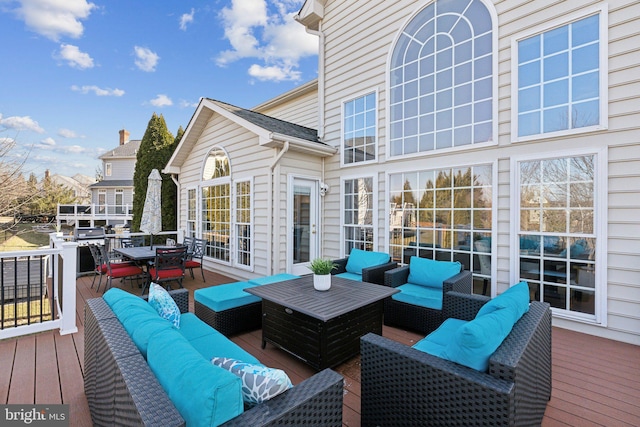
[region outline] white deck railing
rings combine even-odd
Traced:
[[[9,338],[58,328],[62,335],[77,332],[76,319],[76,295],[77,243],[65,241],[56,237],[54,232],[50,238],[51,248],[24,251],[4,252],[0,253],[0,339]]]

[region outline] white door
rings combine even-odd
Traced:
[[[289,207],[290,211],[289,219],[290,241],[288,259],[292,260],[291,263],[291,273],[298,275],[310,274],[310,270],[307,267],[311,261],[318,256],[319,246],[318,235],[319,227],[318,220],[320,216],[318,210],[319,203],[318,196],[318,180],[299,178],[293,178],[291,196]]]

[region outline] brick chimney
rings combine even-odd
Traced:
[[[129,138],[130,132],[124,129],[123,129],[119,131],[120,140],[119,141],[120,145],[123,145],[129,142]]]

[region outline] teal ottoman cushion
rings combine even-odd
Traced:
[[[242,289],[257,286],[248,282],[235,282],[196,290],[194,293],[194,300],[208,307],[212,310],[218,312],[262,301],[259,297],[247,293]]]

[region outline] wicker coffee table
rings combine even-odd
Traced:
[[[318,370],[335,366],[359,354],[360,337],[370,332],[381,334],[384,308],[383,300],[399,291],[394,288],[340,278],[333,276],[331,289],[327,291],[316,291],[313,287],[313,278],[311,274],[300,278],[245,289],[245,291],[262,298],[262,348],[268,342],[292,354]]]

